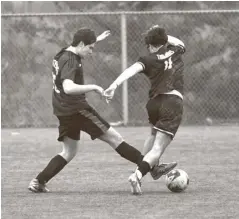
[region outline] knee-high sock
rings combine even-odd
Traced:
[[[51,159],[51,160],[42,172],[40,172],[36,178],[40,181],[39,182],[43,184],[46,183],[58,173],[64,168],[67,163],[67,162],[62,156],[58,155],[55,156],[55,157]]]
[[[122,142],[115,150],[124,158],[138,165],[139,164],[140,164],[143,159],[143,156],[140,151],[135,148],[131,146],[127,143],[126,142]]]
[[[142,161],[139,165],[138,170],[136,170],[136,174],[138,171],[142,174],[137,174],[140,180],[143,176],[144,176],[149,172],[151,168],[148,162],[144,161]]]

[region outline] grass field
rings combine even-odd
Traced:
[[[135,166],[119,156],[107,145],[97,140],[92,142],[88,135],[82,135],[82,142],[77,156],[62,172],[49,182],[48,186],[51,192],[46,194],[35,194],[26,190],[29,182],[48,162],[55,154],[61,151],[61,145],[56,141],[57,129],[3,129],[1,146],[2,158],[2,219],[40,219],[44,218],[53,219],[97,218],[102,219],[113,219],[117,218],[138,219],[180,219],[239,218],[239,126],[231,126],[217,127],[212,126],[204,127],[180,127],[176,137],[163,156],[163,162],[178,161],[178,167],[186,171],[190,178],[190,185],[184,193],[172,193],[166,187],[163,178],[153,182],[149,174],[144,178],[142,188],[143,196],[131,196],[129,185],[127,180],[130,173],[134,170]],[[141,150],[145,138],[148,133],[148,128],[142,127],[134,128],[116,128],[124,136],[127,141]]]

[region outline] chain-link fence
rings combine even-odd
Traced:
[[[194,12],[162,12],[94,13],[19,15],[2,15],[1,21],[2,25],[2,78],[2,127],[46,127],[58,125],[52,113],[51,98],[52,87],[51,64],[53,56],[63,47],[67,46],[71,42],[74,32],[81,27],[86,26],[95,30],[98,35],[105,30],[111,30],[112,36],[97,45],[93,55],[83,61],[83,65],[86,83],[95,83],[105,88],[122,72],[122,33],[126,32],[127,42],[127,61],[128,65],[132,64],[137,61],[138,57],[146,52],[142,34],[147,29],[154,24],[159,24],[165,28],[169,34],[178,37],[185,42],[187,51],[184,57],[185,65],[185,101],[184,124],[211,123],[211,120],[225,123],[229,121],[238,123],[239,117],[239,73],[238,66],[239,60],[238,41],[239,31],[238,27],[239,19],[239,11],[215,12],[210,13]],[[128,124],[132,125],[147,124],[147,115],[145,109],[148,96],[149,81],[142,75],[138,75],[128,81],[128,107]],[[124,120],[123,109],[122,93],[119,89],[112,104],[108,105],[96,94],[88,94],[88,101],[109,121],[115,122]],[[126,18],[127,29],[122,30],[122,15]]]

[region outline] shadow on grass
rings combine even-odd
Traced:
[[[82,191],[70,190],[56,190],[58,191],[51,190],[50,192],[46,193],[35,193],[30,191],[26,189],[26,190],[21,192],[11,191],[5,192],[4,191],[3,196],[13,195],[11,196],[24,197],[33,195],[40,196],[69,196],[76,196],[80,195],[85,196],[119,196],[117,195],[124,196],[133,196],[130,191],[126,190],[116,190],[112,191],[98,190]],[[155,190],[151,191],[143,191],[143,195],[140,196],[155,196],[164,195],[162,196],[168,195],[166,196],[180,195],[195,194],[195,191],[189,190],[179,193],[174,193],[166,190],[162,191],[158,191]]]

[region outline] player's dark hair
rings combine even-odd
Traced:
[[[164,28],[161,28],[157,25],[156,25],[152,27],[146,32],[145,41],[146,45],[152,44],[150,45],[156,46],[165,45],[168,41],[168,37]]]
[[[78,30],[74,35],[73,40],[71,44],[71,46],[75,46],[74,47],[78,45],[81,41],[85,44],[83,45],[88,45],[96,42],[96,36],[94,31],[88,28],[82,28]]]

